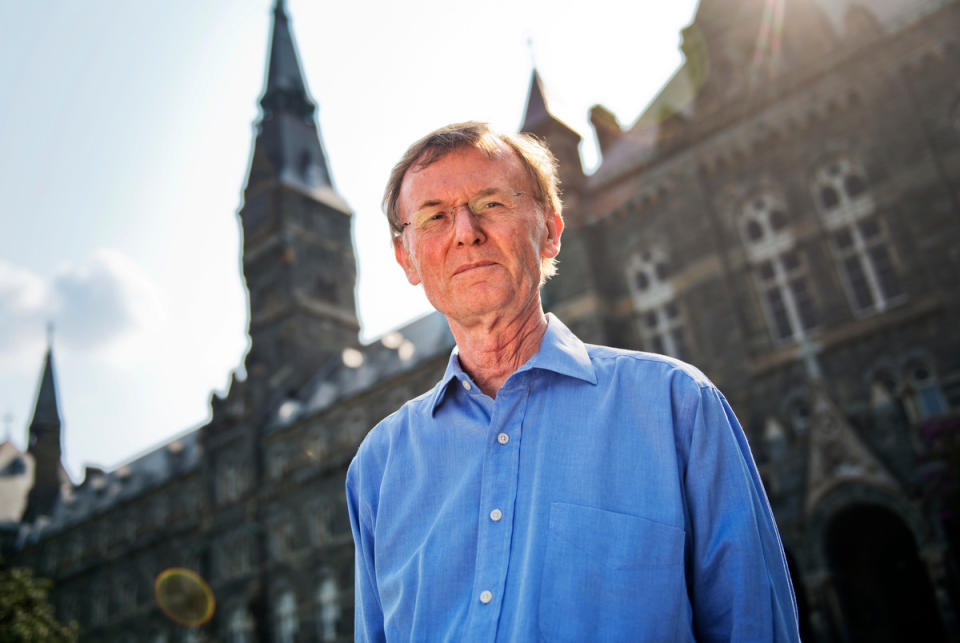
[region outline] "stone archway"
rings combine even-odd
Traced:
[[[911,532],[899,517],[884,507],[872,504],[858,504],[850,507],[835,515],[828,524],[825,534],[827,560],[840,606],[848,641],[877,643],[912,640],[928,642],[943,641],[945,637],[933,589],[925,568],[918,555],[916,542]]]

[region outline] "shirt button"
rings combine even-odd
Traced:
[[[497,522],[501,520],[503,515],[501,509],[495,509],[490,512],[490,518],[492,521]]]
[[[472,387],[470,383],[468,381],[464,380],[463,382],[462,380],[462,385],[465,390],[470,391]]]
[[[497,437],[497,441],[502,445],[504,445],[508,443],[510,438],[509,437],[506,433],[500,432]]]
[[[481,603],[485,604],[489,604],[492,600],[493,596],[491,592],[485,589],[480,595],[480,599]]]

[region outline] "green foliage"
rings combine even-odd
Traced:
[[[48,600],[48,593],[52,584],[49,580],[35,577],[31,569],[20,567],[8,568],[0,566],[0,643],[50,642],[55,643],[77,641],[76,625],[66,626],[57,620],[53,607]]]

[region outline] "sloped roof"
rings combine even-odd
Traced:
[[[384,381],[414,369],[426,362],[449,352],[455,344],[446,321],[440,313],[433,312],[385,335],[372,343],[350,349],[361,357],[359,365],[351,366],[341,363],[320,373],[306,385],[297,400],[281,402],[269,417],[267,431],[274,431],[334,406],[343,399],[380,385]],[[50,517],[32,526],[25,526],[21,538],[29,542],[69,527],[110,509],[120,502],[131,500],[195,469],[201,463],[200,429],[193,429],[111,471],[89,469],[84,482],[61,497]]]

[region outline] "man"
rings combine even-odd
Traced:
[[[744,436],[725,399],[699,371],[671,358],[583,344],[556,318],[542,311],[539,287],[553,271],[563,229],[555,161],[547,149],[531,137],[500,134],[477,122],[439,129],[414,144],[393,171],[383,202],[393,230],[395,255],[412,285],[422,284],[432,305],[445,315],[457,344],[441,382],[375,426],[362,444],[347,474],[347,495],[356,549],[356,639],[402,641],[691,641],[798,641],[795,601],[779,537]]]

